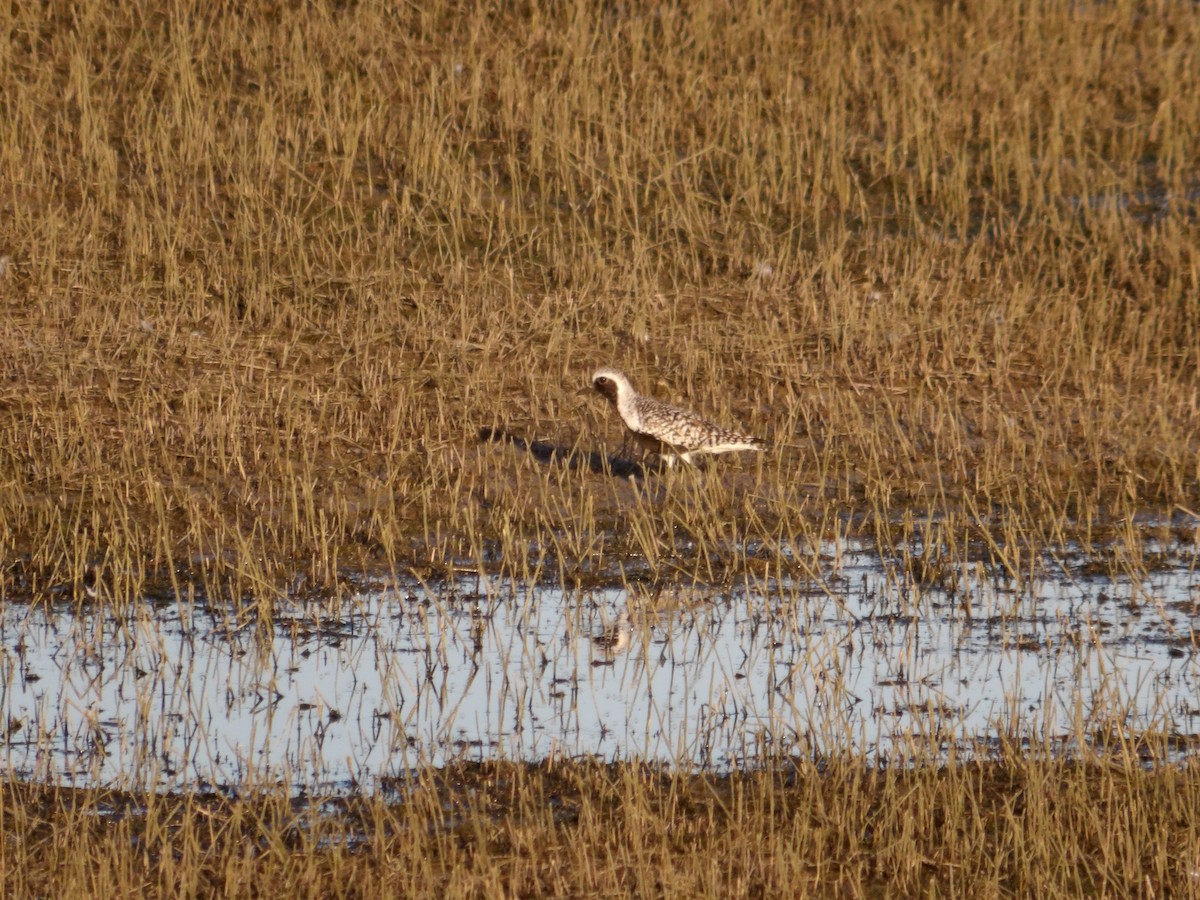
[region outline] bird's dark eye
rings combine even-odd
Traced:
[[[608,383],[608,379],[602,376],[597,378],[595,382],[597,386],[603,386]]]

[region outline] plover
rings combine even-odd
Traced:
[[[725,429],[683,410],[637,393],[629,379],[620,371],[608,367],[596,370],[591,379],[592,386],[615,405],[624,423],[641,446],[656,453],[671,467],[677,459],[690,463],[695,455],[765,449],[765,442],[759,438]]]

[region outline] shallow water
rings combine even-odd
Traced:
[[[1174,553],[1172,564],[1138,583],[1058,574],[1021,591],[978,568],[958,572],[954,590],[918,586],[863,547],[823,547],[818,578],[750,579],[731,589],[633,587],[580,592],[518,585],[474,574],[430,589],[413,582],[362,593],[345,604],[295,604],[265,624],[188,602],[140,603],[119,619],[106,612],[10,605],[0,613],[3,740],[0,758],[17,777],[80,785],[226,787],[283,782],[294,788],[366,787],[418,765],[461,759],[528,759],[589,754],[722,770],[772,754],[854,752],[873,760],[898,762],[932,753],[970,755],[1006,736],[1071,752],[1095,740],[1148,732],[1171,739],[1175,755],[1191,754],[1200,730],[1200,577],[1194,556]]]

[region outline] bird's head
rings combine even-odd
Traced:
[[[609,400],[615,403],[622,388],[630,389],[630,384],[627,378],[617,370],[606,368],[596,371],[592,376],[591,383],[593,388]]]

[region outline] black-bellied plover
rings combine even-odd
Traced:
[[[641,446],[656,453],[670,466],[678,459],[690,463],[695,455],[765,449],[765,442],[759,438],[725,429],[683,410],[637,393],[627,376],[614,368],[601,368],[592,375],[591,386],[615,405],[624,423]]]

